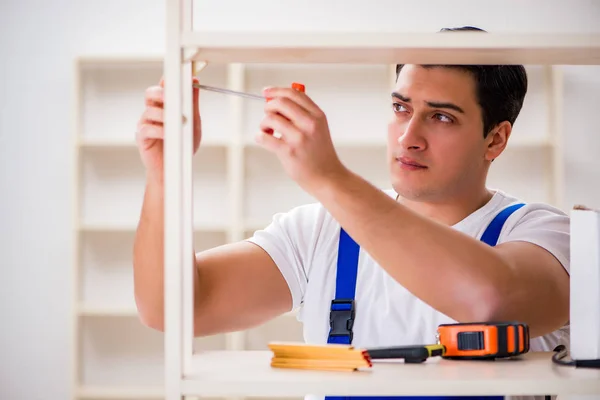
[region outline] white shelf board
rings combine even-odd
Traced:
[[[386,146],[386,142],[383,138],[381,141],[369,140],[356,140],[332,139],[335,147],[352,148],[382,148]],[[246,148],[252,149],[261,148],[260,145],[253,141],[245,141],[242,145]]]
[[[93,233],[106,233],[129,232],[134,233],[137,229],[137,225],[133,224],[110,224],[112,223],[101,224],[95,223],[93,224],[84,223],[80,225],[80,231]],[[194,226],[194,232],[199,233],[226,233],[230,227],[226,224],[203,224]]]
[[[77,389],[77,397],[80,399],[94,399],[92,400],[105,399],[131,400],[138,399],[142,400],[151,399],[164,399],[164,389],[162,386],[152,387],[121,387],[99,386],[82,386]]]
[[[112,64],[151,63],[156,63],[162,66],[164,55],[163,53],[143,53],[133,54],[129,52],[127,53],[104,53],[82,54],[77,57],[77,60],[83,65],[87,65],[104,67],[109,66]]]
[[[338,372],[278,369],[270,367],[271,351],[217,351],[195,354],[192,359],[191,368],[182,381],[183,395],[224,396],[302,396],[307,394],[353,396],[434,395],[493,395],[600,394],[600,370],[556,366],[551,361],[551,353],[528,353],[518,360],[474,361],[455,361],[433,358],[422,364],[410,364],[383,362],[375,363],[371,370],[356,372]]]
[[[137,317],[138,315],[137,309],[133,306],[130,307],[126,306],[102,306],[86,304],[79,304],[78,309],[79,315],[89,317]]]
[[[553,146],[553,143],[545,137],[517,137],[509,139],[508,148],[549,148]],[[387,147],[387,142],[383,139],[378,141],[374,140],[335,140],[334,138],[333,143],[336,148],[345,149],[365,148],[382,149]],[[244,142],[244,147],[253,149],[262,147],[255,142]]]
[[[88,150],[117,150],[122,149],[137,150],[137,144],[133,141],[129,141],[118,139],[83,138],[79,143],[80,148]],[[371,140],[352,140],[334,139],[333,142],[337,148],[385,148],[387,145],[385,138],[379,141]],[[553,144],[544,137],[534,137],[532,138],[513,138],[509,140],[509,148],[524,148],[549,147]],[[212,139],[202,141],[201,146],[204,149],[220,149],[236,144],[226,139],[218,140]],[[250,141],[244,141],[243,147],[252,149],[261,147],[256,142]]]
[[[103,149],[108,150],[129,149],[133,149],[137,150],[137,143],[133,140],[114,139],[110,138],[106,139],[102,138],[82,138],[79,142],[79,147],[86,149]],[[201,145],[204,148],[222,148],[227,147],[229,143],[226,139],[221,140],[211,139],[203,139]]]
[[[198,48],[190,59],[215,63],[229,62],[316,63],[370,63],[465,64],[535,64],[592,65],[600,64],[600,34],[512,34],[469,32],[433,33],[333,32],[226,32],[208,32],[192,31],[182,33],[182,47]]]
[[[78,309],[79,315],[86,317],[138,317],[138,312],[135,306],[106,306],[83,304],[79,304]],[[292,318],[297,317],[298,312],[295,310],[283,314],[282,316]]]

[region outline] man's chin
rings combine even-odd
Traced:
[[[395,191],[398,195],[399,199],[403,199],[411,201],[426,201],[434,197],[435,191],[425,187],[421,186],[409,185],[405,182],[393,182],[392,186]]]

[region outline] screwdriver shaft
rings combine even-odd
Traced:
[[[228,89],[221,88],[210,86],[193,83],[193,87],[210,91],[217,92],[225,94],[229,94],[238,96],[251,99],[265,101],[265,97],[259,95],[248,93],[236,91]]]

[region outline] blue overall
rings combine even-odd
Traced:
[[[353,337],[352,327],[355,314],[354,302],[360,246],[341,228],[338,251],[335,299],[331,303],[330,331],[328,337],[328,343],[351,344]],[[503,400],[505,396],[414,396],[392,397],[339,397],[327,396],[325,400]],[[509,216],[525,204],[520,203],[506,207],[493,219],[484,232],[480,240],[491,246],[495,246],[502,228]]]

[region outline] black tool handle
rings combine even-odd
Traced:
[[[372,359],[405,359],[406,362],[424,362],[428,357],[433,356],[442,355],[442,349],[437,349],[437,345],[435,349],[431,349],[427,346],[419,345],[413,346],[384,347],[378,348],[368,349],[367,352]]]

